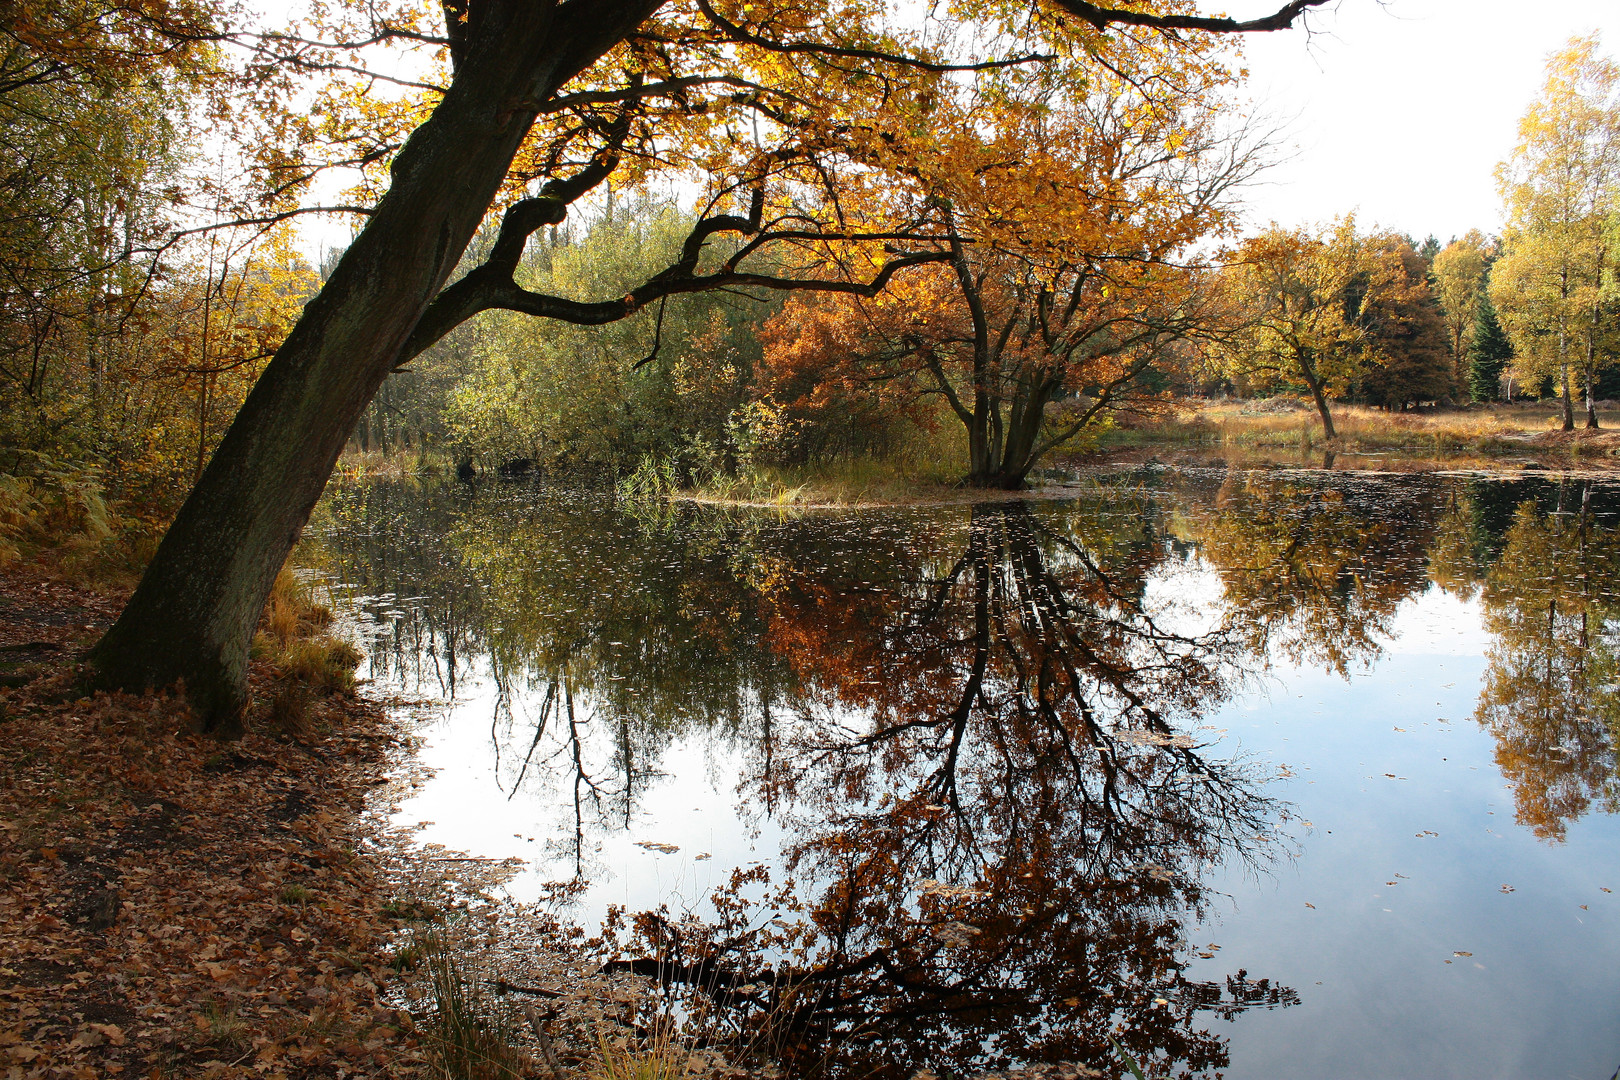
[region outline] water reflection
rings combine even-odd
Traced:
[[[643,813],[676,748],[697,740],[734,768],[740,818],[781,838],[770,864],[739,868],[707,922],[644,911],[616,925],[624,955],[694,995],[726,1005],[731,1020],[805,1071],[894,1076],[1064,1059],[1118,1073],[1104,1031],[1163,1073],[1206,1074],[1227,1065],[1225,1038],[1207,1030],[1210,1018],[1298,1002],[1295,990],[1237,970],[1214,982],[1186,978],[1210,869],[1221,862],[1269,866],[1288,847],[1289,809],[1269,797],[1258,769],[1213,751],[1201,720],[1273,663],[1307,664],[1347,677],[1381,658],[1403,604],[1434,587],[1478,602],[1492,639],[1476,719],[1493,738],[1522,823],[1550,842],[1591,809],[1616,808],[1615,489],[1569,482],[1161,472],[1124,476],[1077,500],[787,518],[703,509],[615,508],[602,494],[508,488],[470,493],[379,482],[332,493],[320,529],[332,573],[368,599],[374,679],[453,698],[470,678],[491,684],[489,746],[516,825],[531,829],[536,806],[559,816],[538,831],[578,887],[596,878],[601,841]]]
[[[1284,478],[1236,473],[1223,482],[1211,500],[1187,499],[1183,510],[1200,555],[1220,572],[1228,615],[1253,655],[1325,667],[1343,676],[1378,659],[1399,604],[1427,586],[1427,553],[1435,535],[1435,521],[1422,484],[1399,478],[1373,483],[1336,483],[1325,476]]]
[[[891,588],[870,593],[851,608],[832,602],[824,572],[774,561],[765,593],[771,646],[797,671],[832,675],[799,682],[810,691],[787,702],[794,721],[776,738],[754,791],[784,808],[786,882],[765,902],[748,904],[737,889],[720,923],[682,933],[657,918],[641,921],[636,946],[663,971],[695,971],[726,988],[777,961],[761,994],[752,1021],[788,1060],[845,1074],[903,1076],[919,1068],[960,1071],[1026,1061],[1115,1062],[1103,1033],[1118,1024],[1136,1055],[1201,1072],[1224,1065],[1224,1043],[1194,1023],[1197,1009],[1289,1004],[1294,992],[1235,975],[1227,987],[1184,980],[1185,922],[1201,905],[1200,873],[1216,860],[1257,855],[1279,814],[1239,767],[1206,759],[1185,723],[1224,697],[1238,642],[1225,630],[1190,636],[1162,626],[1142,604],[1147,573],[1168,551],[1148,529],[1122,540],[1105,566],[1075,518],[1041,519],[1025,504],[974,507],[954,558],[922,561]],[[758,916],[780,911],[800,917],[780,928]]]
[[[1482,577],[1485,626],[1495,637],[1475,719],[1497,740],[1495,759],[1514,791],[1518,821],[1543,838],[1562,839],[1567,824],[1585,814],[1594,802],[1610,814],[1620,807],[1613,742],[1620,717],[1620,686],[1616,686],[1617,623],[1614,587],[1620,580],[1620,552],[1614,530],[1594,526],[1589,488],[1584,490],[1578,515],[1561,509],[1545,514],[1529,501],[1518,506],[1497,556]]]

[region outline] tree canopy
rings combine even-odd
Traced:
[[[1503,254],[1491,276],[1492,299],[1516,352],[1518,375],[1528,381],[1555,378],[1563,400],[1565,430],[1573,429],[1572,381],[1584,383],[1588,427],[1598,426],[1593,391],[1599,371],[1613,356],[1603,342],[1603,288],[1617,261],[1609,231],[1620,202],[1620,65],[1599,54],[1596,36],[1576,39],[1549,59],[1544,90],[1520,120],[1518,146],[1497,174],[1509,220]]]
[[[392,369],[474,313],[499,307],[583,324],[615,321],[676,293],[742,287],[873,294],[902,269],[951,257],[945,210],[928,183],[966,131],[987,150],[1040,128],[996,120],[1004,86],[1043,80],[1072,82],[1099,68],[1133,76],[1164,56],[1192,71],[1217,69],[1213,35],[1283,28],[1321,0],[1297,0],[1253,23],[1199,16],[1188,4],[1121,10],[1062,0],[1047,7],[978,2],[910,28],[876,5],[838,10],[786,0],[766,4],[484,0],[446,4],[436,31],[419,9],[343,8],[328,25],[254,37],[244,70],[264,133],[251,155],[274,200],[289,198],[331,159],[364,163],[381,197],[363,211],[367,221],[261,375],[167,534],[123,616],[93,653],[104,682],[135,689],[183,681],[209,723],[233,724],[244,704],[246,644],[270,586],[361,413]],[[521,288],[512,276],[530,236],[612,175],[627,179],[656,169],[686,170],[708,177],[709,203],[672,264],[617,297],[555,297]],[[368,44],[404,41],[441,49],[441,68],[386,105],[338,78],[300,115],[287,88],[294,72],[353,73]],[[508,204],[487,259],[446,287],[466,247],[493,205]],[[1015,231],[1023,218],[1012,200],[984,228]],[[837,279],[803,272],[793,254],[848,271]],[[766,270],[748,260],[774,246],[788,251]],[[740,240],[722,259],[705,252],[722,235]],[[1085,210],[1076,207],[1068,229],[1083,228]]]

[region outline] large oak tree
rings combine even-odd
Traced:
[[[128,607],[91,655],[103,685],[137,690],[183,682],[206,727],[229,732],[246,706],[246,649],[272,581],[303,527],[357,418],[390,371],[459,322],[496,306],[586,324],[622,319],[671,294],[721,287],[793,287],[805,282],[751,270],[745,260],[768,242],[815,244],[830,232],[894,247],[870,277],[814,285],[851,292],[876,292],[898,269],[940,257],[927,220],[874,229],[837,219],[836,184],[928,124],[930,96],[952,86],[952,56],[971,53],[978,64],[1023,60],[1044,50],[1122,66],[1135,48],[1175,48],[1202,35],[1283,29],[1324,0],[1296,0],[1253,22],[1202,17],[1180,2],[1109,9],[1078,0],[1055,0],[1040,9],[988,0],[962,8],[961,23],[934,23],[932,34],[896,28],[873,6],[828,7],[786,0],[750,4],[633,0],[444,0],[444,31],[428,34],[420,21],[378,26],[373,38],[441,42],[450,57],[449,80],[418,106],[426,115],[396,150],[380,144],[371,161],[389,160],[386,191],[367,212],[363,228],[266,369],[170,528]],[[530,294],[512,280],[512,270],[531,232],[562,220],[570,205],[617,170],[643,171],[667,166],[721,166],[714,211],[698,225],[680,261],[623,297],[578,300]],[[539,190],[510,204],[489,260],[447,287],[465,249],[498,198]],[[337,70],[343,51],[291,37],[260,40],[296,65]],[[791,184],[810,185],[824,172],[830,214],[798,218]],[[745,238],[724,261],[704,260],[706,241],[724,232]],[[758,119],[768,131],[757,143],[743,136]],[[276,164],[296,171],[298,161],[284,155]]]
[[[968,435],[967,484],[1017,490],[1044,455],[1116,411],[1151,407],[1167,352],[1217,318],[1197,252],[1237,222],[1231,191],[1258,169],[1257,147],[1214,102],[1230,75],[1184,49],[1178,54],[1138,58],[1134,72],[1080,76],[1053,61],[1042,78],[1006,77],[998,80],[994,122],[963,123],[948,141],[950,168],[921,168],[932,202],[944,209],[951,239],[948,263],[915,272],[876,298],[829,296],[795,298],[773,319],[766,338],[768,362],[828,379],[911,386],[916,393],[941,395]]]

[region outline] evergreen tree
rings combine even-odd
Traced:
[[[1468,351],[1470,389],[1473,400],[1477,402],[1495,401],[1498,396],[1501,375],[1508,361],[1513,355],[1512,347],[1498,320],[1496,310],[1487,291],[1482,288],[1476,312],[1473,334]]]

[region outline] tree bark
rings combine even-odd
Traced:
[[[1562,430],[1568,432],[1575,428],[1572,398],[1570,366],[1566,360],[1560,363],[1561,398],[1563,417]]]
[[[1337,434],[1333,422],[1329,405],[1327,401],[1320,381],[1317,377],[1308,357],[1301,354],[1295,357],[1302,377],[1310,390],[1324,427],[1325,439],[1336,440]]]
[[[1586,362],[1584,366],[1584,391],[1587,428],[1593,430],[1600,429],[1596,411],[1595,398],[1596,367],[1597,361],[1595,338],[1597,312],[1594,307],[1593,317],[1594,321],[1593,328],[1588,330],[1587,337]]]
[[[1568,354],[1567,307],[1569,290],[1568,277],[1568,270],[1567,266],[1562,269],[1560,279],[1560,304],[1558,346],[1558,352],[1562,398],[1563,420],[1562,431],[1574,431],[1573,408],[1570,381],[1570,368]]]
[[[101,685],[139,692],[182,682],[203,729],[229,733],[238,727],[247,702],[246,652],[270,588],[306,522],[358,417],[390,371],[426,306],[438,294],[487,211],[542,101],[654,11],[661,0],[557,4],[508,1],[485,6],[478,31],[443,100],[401,150],[387,194],[260,378],[167,534],[127,608],[90,656]]]

